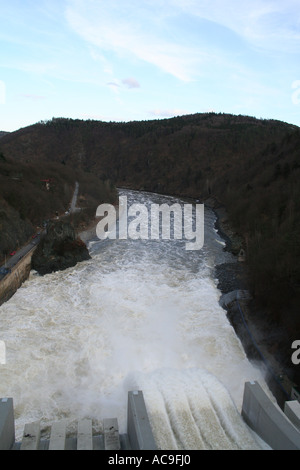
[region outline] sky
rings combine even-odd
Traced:
[[[300,126],[300,0],[0,0],[0,130],[11,131],[55,117],[123,122],[166,118],[188,114],[211,112],[248,115],[258,118],[279,120]]]

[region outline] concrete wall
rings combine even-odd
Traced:
[[[128,409],[127,432],[131,447],[134,450],[155,450],[157,449],[155,441],[153,435],[147,412],[142,391],[130,391],[128,394]]]
[[[0,450],[10,450],[14,444],[15,440],[15,432],[14,415],[13,400],[10,398],[4,398],[0,400]]]
[[[282,411],[277,404],[273,403],[257,382],[247,382],[245,385],[242,411],[242,415],[245,421],[273,450],[300,450],[300,433],[288,418]]]
[[[300,431],[300,403],[297,401],[289,401],[285,403],[284,413],[297,429]]]
[[[300,450],[300,433],[299,429],[300,417],[300,406],[299,402],[292,401],[286,403],[285,413],[269,398],[257,382],[247,382],[245,385],[242,415],[247,424],[274,450]],[[127,434],[130,445],[130,450],[157,450],[157,448],[152,431],[145,404],[142,391],[132,391],[128,393],[128,411]],[[0,450],[9,450],[13,448],[15,441],[15,430],[13,400],[10,398],[0,399]]]
[[[35,246],[12,268],[11,273],[7,274],[0,282],[0,305],[10,299],[23,283],[25,281],[28,279],[31,269],[31,262],[32,256],[37,246]]]
[[[128,410],[127,435],[123,435],[125,444],[124,450],[156,450],[157,448],[153,435],[146,408],[142,391],[130,391],[128,394]],[[0,400],[0,450],[22,449],[23,441],[21,445],[16,445],[15,440],[14,407],[12,398],[4,398]],[[104,425],[104,430],[108,427],[109,433],[114,430],[113,443],[110,436],[110,446],[104,445],[103,449],[111,450],[120,449],[120,444],[118,430],[117,419],[113,420],[104,420],[104,423],[107,422],[107,426]],[[24,434],[26,439],[28,437],[30,442],[34,436],[39,432],[27,432],[25,426]],[[38,449],[38,440],[34,438],[34,446]],[[26,427],[33,425],[30,422]],[[42,448],[46,444],[42,442]],[[52,436],[53,427],[50,435]],[[53,423],[57,425],[62,423]],[[60,425],[58,430],[60,434]],[[101,445],[98,449],[102,449]]]

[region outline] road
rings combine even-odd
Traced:
[[[76,208],[78,195],[79,188],[79,184],[77,181],[75,184],[75,188],[73,196],[71,203],[70,209],[70,213],[74,213],[79,210],[81,210]]]
[[[11,269],[15,266],[16,266],[20,259],[22,258],[29,252],[38,244],[40,240],[42,235],[38,234],[30,243],[23,247],[18,250],[15,255],[11,256],[6,260],[6,264],[3,266],[0,267],[2,268]],[[6,275],[6,273],[0,273],[0,280],[2,280]]]

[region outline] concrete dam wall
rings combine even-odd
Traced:
[[[24,430],[22,440],[16,442],[15,435],[15,426],[13,398],[0,398],[0,450],[104,450],[115,451],[138,450],[156,450],[160,449],[155,440],[148,414],[143,391],[128,391],[127,420],[127,432],[119,435],[118,418],[103,419],[103,430],[101,434],[94,434],[92,430],[92,419],[85,419],[78,422],[77,436],[68,436],[65,420],[54,422],[51,427],[50,440],[41,438],[39,421],[26,424]],[[268,445],[270,450],[300,450],[300,403],[296,401],[286,402],[284,413],[266,394],[258,382],[245,382],[242,416],[250,428]],[[188,427],[183,432],[188,433],[193,431]]]

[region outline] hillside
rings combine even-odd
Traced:
[[[78,203],[84,210],[72,216],[72,221],[76,228],[82,227],[95,217],[96,209],[100,203],[108,201],[114,203],[117,199],[114,187],[107,181],[103,181],[93,175],[80,170],[74,170],[63,165],[44,161],[31,163],[20,161],[16,162],[14,158],[6,158],[0,151],[0,262],[11,252],[17,249],[29,240],[34,233],[44,225],[45,221],[55,218],[57,214],[62,215],[69,207],[75,187],[75,182],[79,181],[79,198]]]
[[[7,135],[1,139],[0,150],[5,156],[31,162],[44,160],[62,162],[74,168],[81,168],[95,173],[103,179],[110,178],[118,185],[123,185],[172,194],[185,194],[196,197],[206,195],[208,190],[213,191],[219,183],[218,177],[237,167],[243,162],[249,162],[263,149],[269,144],[278,145],[287,133],[293,133],[296,127],[276,121],[259,120],[249,117],[210,113],[180,117],[171,119],[125,123],[107,123],[95,121],[86,121],[63,119],[58,118],[44,123],[40,123]]]
[[[246,116],[206,113],[161,120],[124,123],[109,123],[58,118],[37,124],[3,136],[0,142],[0,153],[3,158],[15,160],[18,169],[25,164],[35,168],[45,165],[55,165],[68,172],[85,171],[102,180],[111,180],[118,186],[195,198],[203,200],[212,199],[225,206],[232,227],[242,237],[247,254],[247,266],[250,277],[251,289],[256,301],[271,321],[285,328],[289,339],[285,346],[287,355],[292,341],[300,338],[300,186],[300,129],[294,125],[272,120],[261,120]],[[66,189],[65,200],[71,195]],[[62,179],[67,176],[63,172]]]

